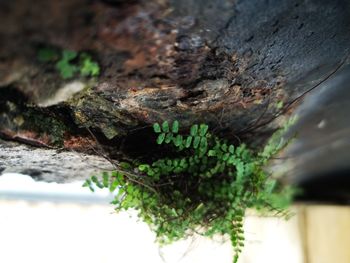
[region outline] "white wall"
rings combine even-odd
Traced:
[[[109,196],[105,193],[100,193],[92,197],[88,190],[81,188],[81,183],[66,185],[36,183],[28,178],[0,177],[0,263],[111,263],[122,262],[133,263],[144,262],[159,263],[163,262],[172,263],[204,263],[208,262],[232,263],[232,250],[229,242],[222,242],[222,237],[214,241],[196,236],[189,240],[178,242],[168,247],[160,248],[154,242],[154,235],[143,222],[138,222],[136,217],[127,213],[114,214],[112,206],[108,205]],[[350,208],[330,206],[297,206],[293,208],[296,214],[288,221],[271,217],[258,217],[250,211],[245,221],[246,245],[240,259],[239,263],[350,263]],[[17,199],[28,197],[30,201]]]

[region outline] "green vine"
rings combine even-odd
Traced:
[[[229,235],[235,254],[233,262],[237,261],[244,245],[244,239],[243,222],[246,209],[252,208],[284,215],[293,193],[290,188],[283,187],[262,168],[286,143],[280,136],[288,126],[274,134],[266,146],[259,152],[255,152],[243,144],[236,146],[210,133],[208,124],[193,125],[188,132],[181,130],[178,120],[170,124],[166,121],[161,124],[156,123],[152,126],[157,136],[156,141],[169,156],[146,163],[134,165],[125,163],[121,164],[121,168],[109,173],[104,171],[101,180],[94,176],[83,184],[94,192],[94,187],[109,188],[111,192],[117,192],[113,201],[117,211],[132,209],[136,209],[140,218],[150,225],[155,232],[160,243],[165,244],[184,238],[194,233],[210,237],[216,234]]]

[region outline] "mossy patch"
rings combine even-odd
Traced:
[[[12,98],[9,94],[8,96],[0,97],[0,103],[2,106],[0,109],[0,123],[1,131],[8,133],[11,136],[17,136],[20,134],[25,134],[30,135],[30,139],[41,141],[45,144],[56,146],[63,146],[64,135],[68,128],[60,119],[47,109],[33,106],[30,106],[14,93]],[[4,93],[12,94],[9,90],[4,89]]]
[[[64,139],[64,135],[67,130],[67,128],[64,123],[57,119],[49,116],[47,114],[41,113],[38,109],[34,108],[28,108],[26,112],[23,115],[24,122],[22,128],[37,132],[40,135],[45,135],[49,136],[50,140],[50,144],[57,146],[63,146]]]

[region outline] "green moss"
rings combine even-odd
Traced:
[[[34,131],[41,135],[47,135],[51,138],[51,143],[56,146],[63,146],[64,138],[64,134],[68,128],[62,122],[52,117],[45,114],[34,108],[29,108],[23,115],[24,123],[22,128],[29,130]]]
[[[43,138],[48,137],[51,145],[59,146],[63,145],[64,138],[64,134],[68,129],[66,125],[61,121],[54,116],[48,113],[43,109],[35,107],[26,106],[21,103],[17,102],[6,101],[2,103],[3,108],[0,112],[0,126],[11,131],[15,133],[28,132],[35,132],[38,136]]]

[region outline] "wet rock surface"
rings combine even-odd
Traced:
[[[321,113],[308,110],[301,113],[300,134],[300,144],[295,153],[299,157],[294,179],[299,183],[320,173],[309,166],[320,161],[326,166],[321,169],[329,174],[347,163],[347,142],[338,143],[343,147],[333,147],[347,132],[346,116],[350,109],[346,105],[347,91],[338,87],[346,83],[328,84],[322,83],[334,75],[345,79],[349,70],[342,70],[348,63],[350,36],[350,4],[347,0],[327,1],[276,0],[268,1],[222,0],[201,2],[192,0],[114,1],[81,0],[49,1],[39,0],[34,4],[25,0],[1,0],[0,5],[0,117],[0,135],[5,138],[42,146],[57,147],[57,140],[61,147],[87,152],[86,140],[94,141],[93,134],[105,148],[123,151],[122,144],[136,150],[150,135],[150,126],[157,121],[178,119],[184,127],[199,122],[208,123],[219,134],[258,145],[266,139],[276,125],[273,121],[278,115],[287,116],[296,109],[301,98],[308,96],[310,90],[323,90],[325,84],[330,93],[322,94]],[[60,89],[70,83],[61,78],[54,70],[54,65],[40,63],[37,58],[38,49],[48,46],[63,50],[89,51],[101,66],[101,74],[95,82],[78,77],[74,80],[85,84],[83,89],[62,100],[55,100],[55,105],[48,104],[53,95],[61,93]],[[333,151],[340,162],[331,162],[318,154],[324,145],[327,153]],[[319,120],[319,114],[331,113],[325,121]],[[62,170],[61,176],[66,179],[70,170]],[[50,126],[56,127],[55,137],[50,134]],[[7,169],[12,165],[7,158],[3,165]],[[1,143],[0,154],[9,147]],[[42,121],[36,122],[38,114],[39,120],[48,119],[43,129]],[[309,107],[317,111],[318,102]],[[29,111],[34,118],[26,118]],[[308,125],[315,122],[318,128]],[[333,126],[337,131],[329,130]]]
[[[279,111],[274,105],[280,101],[287,103],[309,88],[301,83],[297,87],[293,84],[303,77],[315,71],[322,71],[324,77],[346,58],[348,50],[347,45],[350,39],[348,15],[350,11],[348,1],[241,1],[221,0],[199,5],[197,1],[132,1],[127,4],[123,1],[89,1],[79,0],[58,2],[54,1],[37,1],[35,8],[21,0],[13,1],[3,0],[1,6],[3,23],[0,27],[1,51],[1,86],[15,86],[34,104],[40,104],[64,85],[59,76],[37,61],[36,54],[39,48],[46,45],[79,51],[90,50],[101,65],[102,73],[97,83],[77,96],[82,99],[60,103],[62,107],[66,107],[79,125],[100,129],[108,138],[125,135],[129,131],[157,121],[179,119],[186,125],[203,121],[238,134],[249,126],[254,126],[263,111],[261,122],[270,118]],[[99,108],[102,104],[109,105],[101,117]]]

